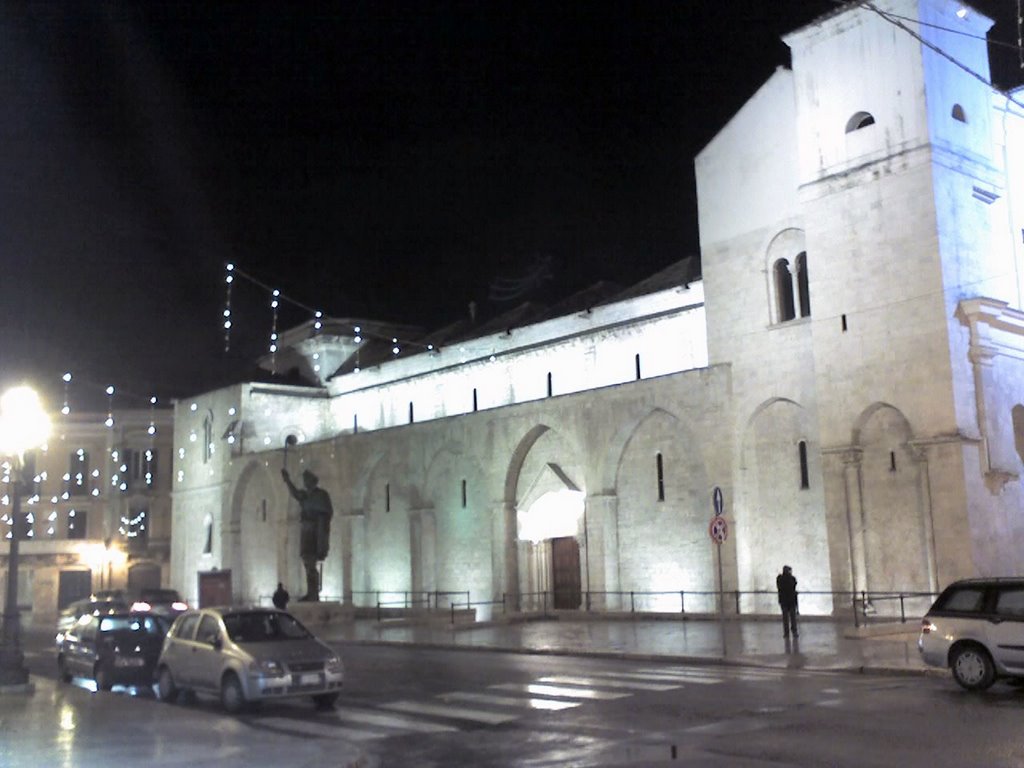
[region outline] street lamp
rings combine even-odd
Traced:
[[[20,506],[22,492],[33,479],[23,477],[25,466],[25,453],[44,444],[50,432],[50,421],[43,409],[37,394],[28,386],[19,386],[9,390],[0,397],[0,454],[8,483],[11,508],[11,530],[7,563],[7,589],[0,635],[0,691],[29,689],[29,676],[20,647],[20,619],[17,606],[18,548],[20,529],[22,524]]]

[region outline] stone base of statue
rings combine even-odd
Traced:
[[[290,602],[287,611],[313,632],[353,621],[354,617],[354,610],[352,606],[335,601]]]

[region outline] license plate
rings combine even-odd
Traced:
[[[121,657],[116,659],[115,660],[115,666],[122,667],[140,667],[144,665],[145,661],[142,657]]]
[[[320,674],[302,674],[299,679],[299,685],[318,685],[320,682]]]

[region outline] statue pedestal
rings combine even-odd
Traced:
[[[315,632],[326,627],[351,622],[354,618],[354,609],[352,605],[346,606],[339,601],[297,602],[289,602],[287,610],[290,613],[309,629]]]

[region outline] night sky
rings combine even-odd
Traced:
[[[234,285],[232,350],[223,350],[224,264],[229,261],[285,295],[328,314],[410,323],[431,329],[465,315],[471,300],[486,314],[504,307],[487,297],[496,281],[519,280],[542,265],[549,278],[520,299],[563,296],[601,279],[630,284],[698,250],[692,159],[789,54],[779,36],[836,7],[833,0],[721,0],[530,2],[108,2],[5,3],[0,11],[2,220],[0,228],[0,383],[27,379],[59,396],[63,371],[75,372],[74,396],[83,402],[113,383],[124,406],[191,394],[232,381],[267,347],[271,318],[266,292],[242,280]],[[998,20],[990,39],[1017,42],[1014,0],[992,0],[974,5]],[[1016,49],[994,46],[993,77],[1003,87],[1022,81]],[[309,317],[285,303],[279,323],[283,329]]]

